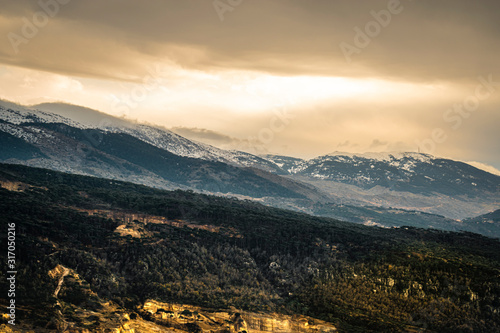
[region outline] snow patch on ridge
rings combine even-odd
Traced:
[[[83,125],[68,118],[59,115],[38,110],[29,110],[25,108],[19,108],[13,109],[4,104],[1,100],[0,102],[0,120],[9,123],[16,125],[27,123],[62,123],[73,127],[82,128],[86,128]]]
[[[83,129],[99,129],[106,132],[119,133],[125,133],[154,146],[165,150],[179,156],[201,159],[216,162],[220,162],[243,167],[255,167],[270,171],[275,171],[280,168],[272,162],[258,156],[239,151],[219,149],[210,145],[190,140],[183,137],[171,131],[158,127],[137,123],[108,115],[105,115],[107,122],[98,123],[85,123],[78,122],[55,113],[27,108],[23,106],[0,100],[0,121],[4,121],[0,129],[17,137],[25,139],[29,142],[33,142],[35,138],[28,134],[29,130],[16,128],[12,125],[17,125],[29,123],[62,123],[72,127]]]
[[[406,158],[415,160],[421,162],[428,162],[435,158],[435,157],[429,154],[418,153],[410,152],[378,152],[358,153],[336,152],[325,155],[326,156],[339,157],[340,160],[346,160],[341,157],[346,157],[352,159],[358,158],[359,159],[366,159],[384,162],[390,162],[396,160],[401,160]]]

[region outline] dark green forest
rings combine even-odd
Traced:
[[[342,332],[398,332],[414,328],[422,328],[430,332],[500,332],[500,241],[470,233],[457,233],[406,227],[387,229],[370,227],[263,206],[254,202],[203,195],[187,191],[165,191],[134,184],[0,163],[0,181],[28,184],[23,191],[0,190],[1,248],[6,249],[6,224],[16,222],[18,285],[19,321],[28,320],[44,328],[53,315],[55,281],[46,274],[59,263],[77,272],[100,298],[111,300],[132,312],[147,299],[225,309],[232,307],[250,311],[302,314],[332,322]],[[141,238],[120,235],[114,230],[125,222],[98,214],[90,215],[81,209],[92,209],[145,214],[212,228],[208,230],[137,221],[127,223],[141,233]],[[66,291],[62,296],[69,302],[99,309],[99,304],[82,296],[75,287],[74,293]],[[0,281],[3,290],[8,289],[3,269]]]

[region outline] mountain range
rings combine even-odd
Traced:
[[[78,106],[56,103],[49,103],[28,107],[2,101],[0,105],[0,162],[20,164],[79,174],[133,182],[163,189],[181,189],[259,201],[265,204],[323,216],[329,216],[353,222],[386,227],[405,225],[453,230],[466,230],[499,237],[498,221],[488,222],[469,219],[498,209],[500,202],[500,177],[474,167],[466,163],[413,152],[355,154],[338,152],[307,160],[290,156],[267,155],[260,156],[238,151],[224,150],[185,138],[165,128],[136,122]]]

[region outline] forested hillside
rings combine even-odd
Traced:
[[[179,191],[164,191],[133,184],[13,165],[0,164],[0,203],[2,227],[2,248],[5,248],[6,223],[16,223],[18,274],[18,320],[39,327],[55,328],[54,319],[60,311],[66,322],[95,331],[100,327],[98,319],[89,324],[75,316],[77,307],[93,308],[97,313],[103,307],[96,299],[112,301],[130,313],[140,313],[139,308],[148,300],[187,304],[220,309],[236,308],[247,311],[306,315],[333,323],[342,332],[394,332],[423,328],[430,332],[500,332],[500,243],[496,240],[469,233],[456,233],[403,227],[388,229],[364,226],[272,208],[250,202]],[[77,273],[82,282],[63,286],[58,301],[53,296],[57,282],[47,274],[59,264]],[[6,290],[6,278],[2,269],[2,290]],[[90,298],[85,287],[96,294]]]

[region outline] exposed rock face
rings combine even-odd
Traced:
[[[23,192],[27,190],[36,188],[40,189],[47,190],[47,188],[34,186],[21,182],[4,180],[0,179],[0,187],[6,189],[10,191],[19,192]]]
[[[148,214],[141,214],[133,213],[121,210],[101,209],[86,209],[71,207],[74,209],[84,212],[90,215],[95,215],[121,221],[125,223],[125,224],[118,226],[115,231],[119,235],[124,237],[129,235],[135,238],[139,238],[149,234],[143,230],[138,232],[139,228],[147,224],[166,224],[178,228],[182,228],[186,227],[192,229],[196,229],[208,231],[214,233],[220,233],[232,237],[241,238],[242,236],[233,227],[223,228],[219,226],[199,224],[177,219],[171,220],[161,216],[156,216]],[[86,194],[80,192],[80,195],[85,196]]]
[[[63,275],[64,275],[67,270],[64,266],[60,265],[57,265],[56,267],[48,272],[49,277],[50,277],[53,279],[58,279]]]
[[[162,303],[152,300],[145,303],[142,308],[142,312],[150,315],[155,322],[167,326],[182,329],[192,326],[199,332],[216,333],[214,332],[249,333],[275,333],[302,332],[306,333],[335,332],[337,331],[333,325],[323,321],[303,316],[290,316],[278,314],[264,314],[233,310],[226,312],[221,312],[188,305]]]

